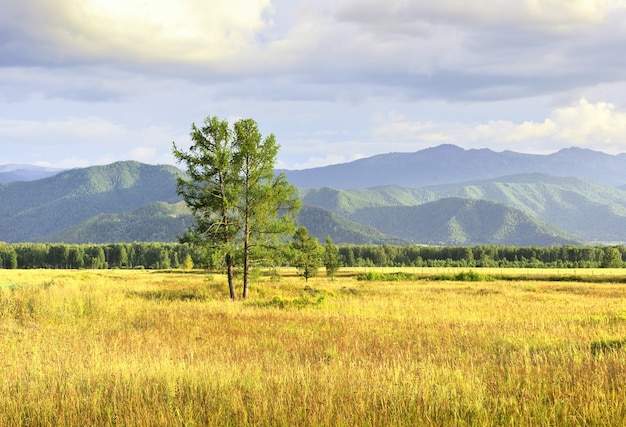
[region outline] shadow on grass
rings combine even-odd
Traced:
[[[191,288],[185,289],[168,289],[145,291],[132,291],[127,293],[128,296],[137,297],[147,300],[154,301],[204,301],[210,298],[203,289]]]
[[[314,288],[307,285],[302,290],[299,297],[294,298],[290,298],[279,296],[275,296],[269,300],[262,300],[246,302],[246,305],[258,307],[266,307],[283,309],[292,308],[299,309],[307,307],[318,307],[323,305],[327,297],[332,295],[332,294],[324,290]]]
[[[601,354],[626,350],[626,339],[612,339],[606,340],[595,341],[591,343],[590,348],[592,354],[596,356]]]

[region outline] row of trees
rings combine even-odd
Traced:
[[[302,227],[298,227],[290,242],[282,243],[273,253],[274,257],[267,256],[258,260],[254,265],[264,267],[295,266],[306,279],[314,277],[320,267],[325,267],[328,275],[333,277],[339,267],[426,267],[430,266],[461,267],[588,268],[610,267],[617,268],[626,266],[626,246],[577,246],[525,247],[484,245],[469,247],[447,247],[376,245],[334,245],[329,236],[323,246]],[[49,243],[25,243],[9,244],[0,242],[0,268],[7,269],[54,268],[67,269],[90,268],[135,268],[158,269],[178,268],[225,269],[222,253],[218,251],[210,252],[204,248],[178,243],[129,243],[76,245]],[[240,261],[241,256],[235,256],[235,265]]]
[[[203,260],[203,255],[189,246],[176,243],[139,243],[93,244],[79,245],[48,243],[24,243],[12,244],[0,243],[0,267],[6,269],[25,268],[23,269],[38,268],[73,269],[87,268],[94,269],[119,268],[140,268],[157,269],[180,268],[193,268],[195,262],[199,266],[208,266]]]
[[[339,247],[339,254],[344,266],[394,266],[435,267],[439,266],[454,267],[504,267],[537,268],[541,267],[556,268],[597,268],[602,267],[613,268],[624,267],[626,259],[626,245],[608,246],[577,246],[569,245],[545,247],[533,246],[524,247],[497,245],[479,245],[471,247],[402,246],[386,245],[345,245]]]

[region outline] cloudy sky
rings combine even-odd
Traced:
[[[210,115],[233,121],[244,116],[255,119],[264,134],[274,133],[281,146],[277,166],[292,169],[338,163],[387,152],[412,152],[448,142],[466,148],[487,148],[532,153],[550,153],[566,147],[577,146],[613,153],[626,151],[626,0],[65,0],[0,0],[0,163],[21,163],[63,167],[79,167],[130,159],[151,163],[173,163],[172,141],[186,149],[190,126]]]

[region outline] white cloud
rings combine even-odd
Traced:
[[[133,149],[129,154],[129,158],[146,163],[150,163],[154,162],[154,161],[157,156],[157,149],[154,147],[149,147],[141,146]]]
[[[184,145],[191,122],[199,122],[208,114],[226,118],[253,117],[265,134],[274,133],[282,147],[279,156],[284,167],[311,167],[392,151],[409,151],[449,142],[469,148],[485,147],[543,152],[574,145],[610,151],[626,151],[621,138],[624,133],[624,81],[626,33],[626,0],[449,0],[433,1],[371,0],[165,0],[157,2],[110,0],[0,0],[0,139],[6,161],[41,161],[62,164],[102,163],[131,158],[142,161],[171,163],[171,140]]]
[[[572,25],[585,24],[596,24],[604,21],[610,11],[624,6],[620,3],[603,0],[478,0],[469,2],[462,0],[441,0],[434,2],[409,2],[402,0],[348,0],[338,9],[338,16],[344,20],[359,23],[373,30],[427,35],[432,28],[438,25],[471,27],[475,26],[508,27],[528,27],[547,26],[559,31]]]
[[[557,109],[554,115],[554,120],[559,124],[559,131],[556,137],[573,145],[584,147],[594,147],[598,149],[613,152],[618,151],[626,151],[626,112],[617,110],[614,104],[603,102],[590,103],[584,97],[576,105]]]
[[[22,150],[29,158],[16,159],[12,162],[29,162],[56,167],[76,167],[88,165],[91,158],[91,163],[104,164],[119,160],[137,160],[151,163],[170,158],[172,140],[180,135],[165,127],[152,126],[134,129],[97,117],[90,116],[79,118],[72,117],[62,120],[39,121],[29,120],[0,120],[0,138],[7,153]]]
[[[364,157],[363,155],[357,154],[348,155],[336,153],[334,154],[330,154],[323,156],[312,156],[308,158],[306,162],[297,162],[291,165],[286,165],[278,166],[279,168],[298,169],[305,169],[319,167],[334,164],[344,163],[352,161]]]
[[[496,120],[472,124],[410,120],[404,115],[396,112],[375,116],[372,134],[376,140],[398,141],[398,145],[413,146],[417,143],[431,145],[442,143],[452,143],[468,148],[479,148],[488,147],[498,149],[510,149],[523,152],[553,152],[561,148],[572,146],[585,147],[612,153],[626,152],[626,111],[619,111],[613,104],[605,102],[590,102],[583,97],[572,105],[554,109],[550,116],[539,122],[530,120],[517,123],[507,120]]]
[[[13,142],[20,144],[24,141],[41,141],[33,144],[45,144],[45,140],[50,139],[66,140],[78,144],[94,141],[106,141],[115,143],[125,131],[121,127],[101,118],[95,117],[90,117],[76,118],[72,117],[64,120],[53,120],[40,122],[31,120],[0,120],[0,137],[9,144]]]
[[[8,3],[0,20],[0,35],[11,42],[0,45],[0,54],[6,64],[56,66],[86,75],[103,64],[114,70],[124,70],[143,76],[174,76],[216,87],[223,97],[279,99],[346,99],[356,103],[373,96],[455,99],[503,99],[584,86],[620,77],[626,61],[614,52],[604,57],[603,53],[612,43],[619,52],[626,41],[625,21],[621,3],[609,0],[517,0],[410,2],[402,0],[291,1],[279,0],[164,0],[157,2],[130,2],[122,0],[60,0],[53,4],[44,0]],[[106,99],[133,92],[140,79],[122,89],[113,84],[91,83],[83,78],[73,88],[63,87],[65,96]],[[592,62],[579,60],[586,55],[600,55]],[[108,78],[98,75],[100,82]]]
[[[53,162],[47,161],[37,161],[33,162],[34,165],[44,167],[48,167],[62,169],[67,169],[87,167],[92,165],[92,162],[88,159],[76,157],[68,157]]]
[[[252,41],[254,34],[266,25],[262,15],[269,5],[269,0],[214,0],[210,2],[198,0],[161,0],[157,2],[146,2],[136,3],[123,0],[91,0],[86,2],[86,20],[82,19],[75,25],[80,26],[80,30],[95,40],[104,40],[109,44],[108,48],[119,49],[131,54],[139,54],[141,58],[172,59],[194,62],[222,59],[240,51]]]
[[[0,23],[22,42],[29,42],[28,50],[21,52],[17,49],[10,52],[17,56],[29,56],[28,61],[43,61],[49,64],[86,61],[88,64],[121,60],[137,64],[149,62],[166,63],[178,61],[197,64],[203,62],[220,60],[238,53],[243,49],[255,43],[255,34],[271,23],[265,15],[271,11],[270,0],[162,0],[156,2],[142,2],[119,0],[60,0],[53,2],[35,0],[31,2],[13,2],[5,6]]]

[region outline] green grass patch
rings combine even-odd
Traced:
[[[303,289],[298,297],[291,298],[280,296],[275,296],[268,300],[259,300],[246,302],[246,305],[258,307],[270,307],[282,309],[293,308],[300,309],[308,307],[318,307],[324,304],[328,296],[332,296],[332,294],[325,290],[317,289],[307,285]]]
[[[417,280],[420,278],[418,275],[405,272],[398,272],[386,273],[374,271],[369,271],[365,273],[360,273],[356,275],[356,279],[360,281],[408,281]]]
[[[472,282],[476,282],[493,281],[496,279],[492,276],[488,275],[479,273],[473,270],[463,271],[453,274],[442,274],[430,277],[431,280],[449,281]]]
[[[304,297],[296,298],[288,298],[279,296],[275,296],[269,300],[263,301],[264,300],[246,302],[246,305],[257,307],[264,307],[284,309],[292,308],[299,309],[319,306],[323,304],[325,300],[325,296],[320,296],[316,298],[308,298]]]
[[[503,274],[499,275],[494,275],[494,278],[505,281],[540,281],[576,283],[626,283],[626,276],[606,275],[571,275],[567,274],[559,275],[561,274],[551,275],[526,275],[522,274],[518,275],[512,275]]]
[[[17,285],[11,282],[6,282],[6,281],[4,282],[0,282],[0,289],[6,288],[12,291],[16,289],[15,288],[19,285]]]

